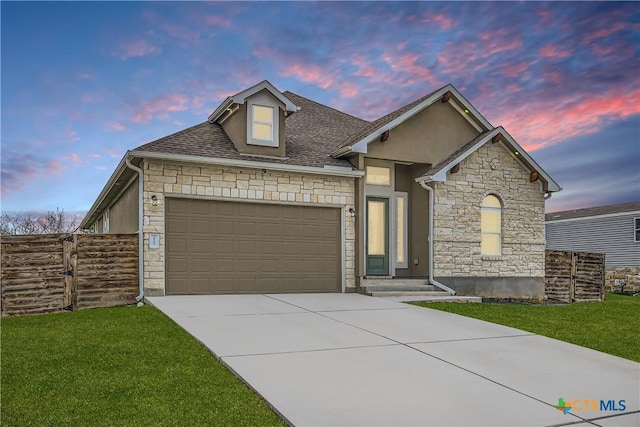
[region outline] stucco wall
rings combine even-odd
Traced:
[[[249,200],[331,206],[344,206],[345,274],[347,291],[355,290],[355,223],[347,209],[354,206],[354,178],[325,177],[232,168],[200,167],[168,164],[146,161],[143,165],[144,173],[144,224],[143,228],[145,244],[144,267],[144,287],[147,295],[160,295],[164,294],[165,197],[178,196],[186,196],[224,200]],[[150,250],[148,240],[151,233],[158,233],[160,237],[160,248]],[[158,196],[158,206],[152,206],[151,195]]]
[[[390,131],[389,139],[382,143],[378,138],[369,144],[367,157],[381,159],[436,164],[456,150],[473,139],[480,134],[465,118],[448,103],[436,102],[427,108]]]
[[[529,182],[529,172],[499,143],[487,143],[462,162],[460,170],[457,174],[448,173],[446,183],[435,183],[434,244],[434,276],[454,284],[459,277],[516,278],[531,278],[535,280],[521,281],[527,289],[514,290],[521,295],[505,295],[537,297],[543,290],[545,246],[544,223],[544,201],[539,182]],[[496,194],[502,202],[502,257],[482,257],[480,249],[481,236],[480,219],[480,204],[487,194]],[[492,293],[488,285],[486,293],[489,297]],[[476,289],[473,293],[483,293]]]

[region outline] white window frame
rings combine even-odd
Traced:
[[[481,223],[481,256],[489,258],[494,257],[502,257],[502,239],[503,217],[503,207],[504,205],[501,199],[496,194],[491,193],[484,196],[482,200],[480,205],[481,211],[498,211],[500,215],[500,229],[498,232],[488,231],[484,231],[482,228],[482,220]],[[482,237],[485,235],[497,235],[499,244],[498,253],[491,254],[482,252]],[[487,197],[493,197],[497,199],[500,205],[500,208],[491,207],[487,207],[483,206],[484,202]]]
[[[408,192],[394,192],[394,210],[393,214],[394,222],[394,233],[392,233],[394,238],[394,260],[395,268],[408,268],[408,214],[409,210],[408,201]],[[402,200],[404,208],[402,222],[402,230],[398,230],[398,200]],[[400,262],[398,259],[398,234],[402,232],[402,250],[404,254],[404,261]]]
[[[279,106],[277,102],[268,95],[263,93],[259,93],[247,100],[246,109],[247,107],[247,144],[252,145],[270,147],[279,147]],[[253,110],[253,106],[271,108],[273,112],[271,127],[271,139],[267,140],[253,137],[253,123],[254,125]],[[257,121],[257,123],[264,124],[268,124],[270,123]]]
[[[640,229],[640,217],[634,217],[634,242],[636,243],[640,243],[640,239],[638,239],[638,237]]]

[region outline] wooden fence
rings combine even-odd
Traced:
[[[15,315],[53,312],[57,311],[123,305],[134,303],[138,290],[138,234],[79,234],[73,235],[57,234],[50,235],[3,236],[1,243],[1,309],[3,317]]]
[[[545,264],[545,295],[549,298],[565,302],[580,301],[602,301],[604,297],[605,273],[605,254],[547,250]]]

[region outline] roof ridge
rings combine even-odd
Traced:
[[[302,98],[307,101],[323,107],[326,108],[330,109],[343,115],[345,115],[358,120],[366,122],[368,124],[372,123],[360,117],[358,117],[340,110],[336,108],[326,105],[303,96],[291,91],[287,90],[282,93],[286,96],[287,93]]]

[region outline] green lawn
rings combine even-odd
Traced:
[[[640,362],[640,298],[613,294],[607,294],[604,302],[581,302],[563,306],[545,305],[521,305],[458,303],[414,303],[421,306],[445,311],[517,328],[538,334],[583,346],[628,359]]]
[[[284,425],[283,421],[271,411],[267,405],[229,371],[206,349],[160,312],[149,306],[86,310],[78,312],[3,319],[1,323],[1,426],[123,425],[132,426],[166,425],[179,426],[190,425],[223,426],[252,425]]]

